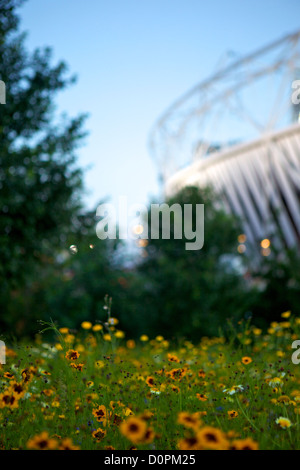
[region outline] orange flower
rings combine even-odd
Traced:
[[[73,361],[78,359],[80,355],[80,353],[78,351],[70,349],[70,350],[67,351],[65,356],[67,360],[71,360]]]
[[[253,360],[249,357],[243,357],[242,359],[242,363],[246,365],[250,364],[252,361]]]
[[[42,433],[29,440],[27,443],[27,448],[31,450],[52,450],[57,448],[57,446],[58,442],[54,439],[50,438],[48,432],[42,432]]]

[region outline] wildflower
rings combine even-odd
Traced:
[[[236,386],[232,386],[232,387],[228,389],[224,389],[223,392],[224,393],[228,394],[229,395],[234,395],[236,393],[241,392],[245,389],[244,388],[242,385],[238,385]]]
[[[92,328],[92,323],[88,321],[85,321],[81,323],[81,327],[85,330],[88,330]]]
[[[205,378],[206,376],[205,371],[201,369],[201,370],[198,371],[198,376],[201,378]]]
[[[3,377],[8,379],[10,380],[14,379],[14,375],[9,372],[5,372],[3,375]]]
[[[173,369],[167,374],[174,380],[181,380],[181,378],[185,375],[186,371],[185,369]]]
[[[23,383],[19,383],[15,381],[14,381],[10,383],[10,387],[9,388],[15,396],[19,399],[23,397],[25,395],[26,391],[26,387]]]
[[[134,349],[136,345],[134,340],[128,340],[126,344],[128,349]]]
[[[229,444],[223,432],[216,428],[209,426],[205,426],[197,432],[196,436],[201,446],[202,447],[209,450],[224,450],[228,449]]]
[[[65,356],[67,360],[77,360],[79,358],[80,354],[78,351],[70,349],[70,350],[67,351]]]
[[[69,329],[65,327],[63,327],[59,329],[59,332],[62,334],[68,334],[69,333]]]
[[[103,335],[103,339],[106,341],[110,342],[111,340],[111,335],[108,333],[107,333]]]
[[[291,427],[292,425],[291,421],[288,418],[280,417],[276,420],[276,424],[277,424],[283,429],[287,429]]]
[[[245,438],[247,439],[234,440],[231,445],[230,448],[230,450],[258,450],[258,443],[253,440],[250,438]]]
[[[142,342],[146,342],[150,339],[149,338],[148,336],[144,334],[145,335],[141,335],[140,339]]]
[[[147,377],[146,382],[149,387],[151,387],[155,386],[155,382],[153,377],[152,376],[148,376],[150,377]]]
[[[84,364],[82,363],[74,364],[76,363],[70,363],[70,367],[72,367],[72,368],[77,370],[81,372],[83,370]]]
[[[256,336],[260,336],[262,332],[262,330],[258,328],[254,328],[253,331],[254,335]]]
[[[98,332],[102,330],[103,328],[103,326],[99,324],[95,325],[94,325],[92,329],[94,332]]]
[[[290,403],[290,401],[291,401],[289,397],[285,395],[283,395],[277,398],[277,400],[278,403]]]
[[[197,396],[198,400],[203,401],[207,401],[208,399],[208,397],[204,394],[196,393],[196,398]]]
[[[62,440],[59,446],[59,450],[80,450],[80,447],[74,445],[71,438],[66,438]]]
[[[147,421],[149,421],[154,415],[153,413],[148,410],[145,410],[139,417],[144,420]]]
[[[133,413],[131,409],[127,407],[126,406],[124,412],[123,410],[123,415],[127,417],[128,416],[133,415]]]
[[[242,359],[242,363],[245,365],[247,365],[251,363],[252,361],[253,360],[249,357],[243,357]]]
[[[75,338],[75,336],[71,334],[67,334],[69,335],[66,335],[65,339],[65,343],[70,344],[72,344],[74,342]]]
[[[281,378],[277,377],[274,378],[268,381],[270,387],[275,388],[284,386],[283,385],[283,380]]]
[[[98,428],[98,429],[92,432],[92,436],[99,442],[105,437],[106,433],[106,431],[100,428]]]
[[[115,337],[121,339],[125,337],[125,333],[123,331],[119,330],[117,330],[115,334]]]
[[[100,405],[100,406],[92,411],[93,415],[96,417],[97,421],[101,422],[102,421],[106,419],[107,414],[106,407],[104,405]]]
[[[185,412],[180,412],[178,415],[178,419],[177,421],[178,423],[183,425],[187,428],[196,429],[201,425],[201,422],[197,413],[192,414]]]
[[[140,442],[142,442],[145,437],[147,429],[147,426],[144,420],[143,420],[134,416],[130,417],[120,425],[120,432],[126,437],[133,443],[136,444]]]
[[[57,440],[50,438],[48,432],[42,432],[41,434],[37,435],[31,439],[27,442],[27,448],[31,450],[51,450],[56,449],[58,444]]]
[[[180,361],[176,355],[168,353],[167,355],[169,363],[170,362],[174,362],[179,363]]]
[[[228,413],[228,417],[229,419],[233,419],[238,417],[238,412],[234,410],[229,411],[226,413]]]
[[[181,450],[201,450],[201,448],[199,440],[198,441],[197,437],[187,437],[189,438],[180,439],[178,443],[178,448]]]
[[[291,311],[285,311],[287,312],[283,312],[281,315],[282,318],[287,319],[291,316]]]
[[[0,409],[3,408],[7,407],[12,408],[10,409],[18,408],[18,398],[15,393],[14,393],[10,391],[5,391],[4,393],[0,394]]]
[[[108,319],[108,324],[112,326],[114,326],[118,324],[119,322],[119,320],[117,318],[111,317]]]
[[[103,368],[105,365],[105,363],[101,360],[99,360],[95,362],[95,367],[99,369]]]

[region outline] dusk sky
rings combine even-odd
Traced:
[[[89,134],[83,147],[78,150],[79,164],[83,167],[89,167],[84,177],[87,191],[86,202],[89,207],[110,195],[115,202],[120,195],[129,197],[129,202],[144,203],[158,193],[157,170],[147,148],[147,141],[151,127],[166,107],[187,90],[208,76],[214,69],[221,56],[228,51],[234,51],[241,57],[299,28],[299,0],[210,1],[190,0],[112,0],[105,2],[101,0],[28,0],[21,9],[21,29],[28,31],[27,46],[30,50],[42,46],[51,46],[54,51],[54,60],[64,59],[68,64],[71,72],[78,74],[78,82],[57,97],[57,111],[75,115],[82,111],[91,114],[85,124]]]

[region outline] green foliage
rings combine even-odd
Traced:
[[[0,107],[0,212],[0,283],[3,289],[10,288],[25,280],[29,271],[56,247],[62,246],[80,208],[79,195],[82,188],[81,170],[75,164],[75,151],[84,134],[82,127],[85,116],[68,119],[59,124],[54,122],[53,101],[57,92],[63,90],[74,81],[74,77],[68,77],[66,73],[67,68],[64,62],[51,66],[51,49],[37,50],[30,54],[24,48],[24,35],[18,32],[19,22],[15,9],[20,3],[14,0],[0,0],[0,77],[6,84],[6,104]]]
[[[278,251],[272,246],[272,255],[264,259],[256,272],[252,272],[253,278],[260,287],[256,297],[251,308],[257,324],[264,326],[273,319],[278,321],[282,312],[290,310],[297,315],[299,311],[300,285],[300,257],[298,252],[295,248],[287,250],[283,253]]]
[[[172,236],[170,240],[158,239],[150,239],[148,245],[145,249],[147,255],[137,268],[137,275],[131,287],[135,300],[130,306],[132,311],[127,313],[131,318],[139,332],[146,332],[152,334],[162,334],[169,338],[173,336],[184,336],[197,340],[203,335],[216,334],[219,328],[228,317],[240,317],[246,312],[249,301],[249,293],[240,271],[234,267],[237,262],[236,241],[239,233],[238,222],[221,209],[216,207],[216,200],[211,190],[202,190],[192,187],[184,189],[177,195],[166,202],[170,205],[177,203],[181,205],[192,203],[195,227],[195,210],[196,204],[205,203],[205,239],[203,249],[195,251],[187,251],[184,244],[188,241],[184,236],[182,240],[174,240]]]

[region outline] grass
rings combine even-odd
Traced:
[[[127,340],[108,310],[108,322],[92,326],[89,322],[84,322],[79,333],[63,328],[58,329],[53,323],[43,324],[44,332],[49,329],[55,333],[54,343],[45,342],[43,334],[39,334],[33,344],[14,345],[7,348],[7,364],[0,366],[0,449],[108,449],[127,450],[134,449],[163,450],[234,449],[238,450],[275,449],[299,449],[300,377],[300,365],[292,364],[292,342],[299,338],[300,318],[295,318],[285,311],[281,322],[272,324],[266,333],[244,322],[232,329],[230,338],[203,338],[198,345],[183,340],[176,347],[160,336],[151,340],[144,334],[140,341]]]

